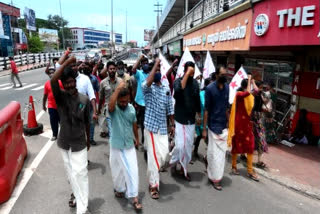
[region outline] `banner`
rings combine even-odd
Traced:
[[[155,30],[149,29],[144,29],[144,41],[151,41],[152,38],[155,32]]]
[[[53,29],[51,29],[39,28],[39,34],[40,40],[45,42],[52,43],[57,43],[59,38],[58,37],[58,31]]]
[[[26,28],[31,31],[36,31],[36,19],[34,10],[27,8],[25,8],[24,13],[24,15],[26,23]]]
[[[237,90],[240,88],[242,80],[248,78],[247,74],[243,67],[240,67],[240,68],[233,78],[230,84],[229,85],[229,103],[232,104],[234,100]]]
[[[210,77],[210,74],[217,72],[216,71],[215,67],[213,62],[209,51],[207,51],[206,59],[204,64],[203,73],[203,79],[206,79]]]
[[[195,62],[188,48],[186,48],[179,64],[177,72],[176,78],[182,77],[184,74],[184,67],[185,63],[189,61],[194,62]],[[195,69],[194,78],[197,78],[200,74],[201,76],[201,73],[199,69],[195,63]]]
[[[3,22],[2,17],[2,13],[0,10],[0,38],[3,38],[4,36]]]

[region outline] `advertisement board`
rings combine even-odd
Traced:
[[[58,41],[58,31],[53,29],[40,28],[38,29],[39,33],[39,36],[41,41],[51,43],[57,43]]]
[[[34,10],[27,8],[25,8],[24,13],[24,15],[26,23],[26,28],[31,31],[36,31],[36,19]]]
[[[275,46],[320,45],[319,8],[319,0],[265,0],[254,5],[253,23],[252,27],[250,44],[252,47]]]
[[[144,32],[144,41],[151,41],[152,38],[155,32],[155,30],[149,29],[145,29]]]

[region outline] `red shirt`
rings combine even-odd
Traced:
[[[47,95],[48,97],[48,108],[50,108],[57,109],[57,108],[54,96],[52,92],[50,80],[49,80],[45,83],[44,90],[44,95]],[[60,88],[63,88],[63,86],[60,80],[59,79],[59,84]]]
[[[12,72],[16,74],[18,73],[18,70],[16,64],[13,60],[10,61]]]

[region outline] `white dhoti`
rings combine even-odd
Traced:
[[[185,176],[187,176],[187,167],[192,157],[192,151],[194,140],[195,129],[195,125],[183,125],[175,121],[175,145],[172,152],[172,156],[169,164],[173,164],[179,161],[182,166],[183,167]]]
[[[145,129],[144,133],[145,135],[145,141],[147,146],[148,166],[147,173],[149,180],[149,185],[154,188],[155,187],[159,188],[160,177],[159,172],[160,168],[164,165],[167,158],[169,154],[168,143],[168,135],[163,135],[152,133]]]
[[[227,146],[228,130],[224,129],[222,133],[218,135],[214,133],[209,129],[208,130],[208,143],[207,156],[208,166],[207,171],[208,177],[211,181],[215,182],[219,182],[222,178],[223,177],[226,157]]]
[[[67,172],[68,179],[71,185],[72,191],[76,199],[77,209],[77,214],[82,214],[86,212],[88,205],[89,186],[88,181],[88,174],[87,165],[88,161],[87,156],[87,148],[84,149],[78,152],[71,152],[71,150],[72,149],[68,150],[61,149],[61,152],[65,168]]]
[[[111,171],[114,188],[114,190],[118,192],[125,193],[126,198],[133,198],[138,196],[139,177],[138,172],[137,156],[136,155],[135,147],[128,149],[117,149],[110,147],[110,156],[109,160]]]

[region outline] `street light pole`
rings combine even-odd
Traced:
[[[61,5],[61,0],[59,0],[60,10],[61,23],[62,31],[62,38],[63,50],[65,50],[65,41],[64,34],[63,19]]]
[[[112,45],[110,46],[112,46],[111,50],[112,56],[113,58],[114,50],[114,46],[113,48],[114,44],[114,40],[113,35],[114,35],[113,28],[113,0],[111,0],[111,39]]]
[[[126,10],[126,44],[127,42],[127,8]]]

